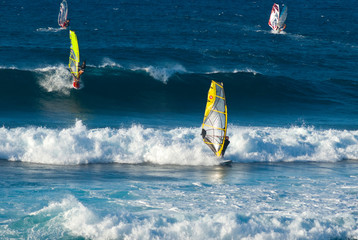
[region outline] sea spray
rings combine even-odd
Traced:
[[[173,64],[166,64],[168,65],[160,66],[152,66],[144,67],[136,68],[138,67],[133,68],[134,71],[143,70],[149,74],[149,75],[155,79],[160,81],[166,84],[168,81],[170,77],[177,73],[185,73],[187,72],[185,68],[181,65],[180,64],[176,64],[172,65]]]
[[[66,95],[69,95],[72,88],[72,76],[68,70],[64,65],[60,65],[58,66],[49,67],[43,68],[39,68],[35,70],[36,72],[40,73],[39,80],[39,85],[48,92],[54,92]]]

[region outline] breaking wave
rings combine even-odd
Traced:
[[[54,92],[61,93],[65,95],[69,95],[72,88],[72,76],[68,70],[66,69],[64,65],[59,65],[61,66],[53,67],[49,67],[36,69],[35,71],[39,73],[38,82],[39,84],[45,91],[50,92]]]
[[[87,106],[92,111],[99,111],[105,109],[130,109],[137,112],[150,111],[179,112],[184,110],[188,112],[196,111],[203,108],[203,101],[206,97],[210,81],[215,80],[224,82],[230,113],[255,110],[259,112],[288,112],[292,113],[305,111],[310,112],[325,111],[328,106],[338,112],[356,113],[358,84],[354,81],[342,79],[332,79],[314,82],[283,77],[265,76],[252,69],[225,71],[214,70],[206,73],[191,73],[181,65],[163,66],[155,66],[124,68],[114,62],[108,60],[99,67],[88,66],[86,73],[81,77],[82,85],[86,86],[80,91],[72,89],[72,77],[65,65],[49,66],[32,70],[27,70],[0,68],[0,75],[2,82],[0,105],[6,103],[6,107],[13,109],[22,108],[42,108],[38,103],[44,100],[50,102],[66,100],[80,102],[82,106]],[[12,101],[15,95],[18,101]],[[76,96],[76,98],[67,98],[70,96]]]
[[[144,127],[140,125],[134,125],[128,128],[106,128],[88,129],[79,119],[73,127],[62,129],[52,129],[41,127],[0,128],[0,158],[15,161],[61,165],[72,165],[96,163],[115,163],[138,164],[144,163],[186,165],[215,165],[219,163],[210,150],[202,141],[199,128],[177,128],[165,130]],[[303,161],[334,162],[346,159],[358,159],[358,131],[336,130],[318,130],[312,127],[294,126],[288,128],[256,127],[247,127],[229,126],[231,143],[227,150],[225,157],[236,162],[282,162]]]
[[[288,194],[279,195],[282,191],[264,189],[257,187],[252,190],[239,186],[208,186],[198,187],[187,195],[183,189],[164,189],[161,185],[151,190],[146,186],[140,187],[140,194],[147,197],[135,198],[119,197],[119,191],[109,197],[105,205],[111,205],[110,210],[103,212],[88,202],[82,202],[71,194],[50,202],[42,208],[27,215],[11,224],[9,230],[16,224],[17,228],[7,236],[18,236],[23,234],[29,238],[52,238],[57,235],[65,238],[82,237],[88,239],[207,239],[224,239],[228,238],[253,239],[355,239],[358,233],[355,227],[357,220],[351,209],[337,207],[337,199],[332,199],[332,193],[317,196],[314,192],[305,192],[305,196],[311,200],[304,199],[300,201]],[[353,199],[352,195],[343,201],[339,206],[347,204],[354,208],[353,202],[349,204],[345,202]],[[237,197],[239,191],[251,195]],[[339,189],[335,189],[334,196],[343,192]],[[106,196],[100,196],[96,202],[103,201]],[[132,190],[129,195],[137,195],[138,191]],[[315,201],[320,202],[321,208],[314,205]],[[277,201],[285,204],[280,205],[272,203]],[[265,197],[265,203],[257,200]],[[33,224],[30,231],[27,226]]]

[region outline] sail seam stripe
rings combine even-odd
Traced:
[[[212,109],[210,110],[216,112],[223,114],[225,114],[225,112],[220,111]]]
[[[225,129],[219,128],[214,126],[208,125],[204,123],[203,124],[204,126],[211,127],[215,129],[219,129],[220,130],[225,131]]]

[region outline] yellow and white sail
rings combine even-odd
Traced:
[[[70,70],[72,74],[75,78],[78,78],[79,76],[79,67],[80,57],[78,43],[77,37],[75,33],[75,32],[70,30],[71,48],[70,47],[69,65]]]
[[[212,80],[208,95],[207,101],[202,128],[202,134],[203,140],[217,156],[221,156],[225,141],[226,134],[227,130],[227,108],[225,95],[223,85],[223,83],[218,83]]]

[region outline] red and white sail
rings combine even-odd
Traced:
[[[59,26],[64,27],[65,21],[66,23],[68,12],[68,8],[67,1],[65,0],[63,0],[60,5],[60,9],[58,17],[58,22]]]
[[[277,31],[278,29],[278,25],[280,13],[279,5],[275,3],[274,2],[272,9],[270,17],[268,24],[273,30]]]

